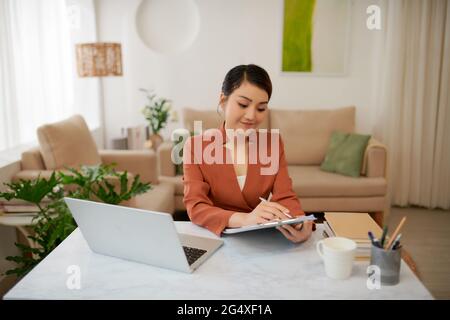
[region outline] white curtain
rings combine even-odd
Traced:
[[[70,30],[67,22],[65,1],[57,0],[0,0],[0,150],[36,140],[36,128],[41,124],[60,120],[74,113],[73,92],[73,63],[71,57]]]
[[[385,19],[383,29],[385,33],[382,62],[379,67],[382,72],[379,99],[382,115],[380,119],[381,135],[389,149],[389,182],[392,204],[401,206],[416,205],[431,208],[450,209],[450,101],[449,97],[450,83],[450,0],[392,0],[385,2]]]

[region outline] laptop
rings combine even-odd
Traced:
[[[223,240],[178,233],[171,215],[167,213],[144,210],[66,197],[64,199],[89,247],[93,252],[105,255],[142,263],[158,267],[189,273],[194,271],[206,260],[223,244]]]

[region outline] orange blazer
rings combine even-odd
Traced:
[[[260,170],[263,166],[268,168],[271,164],[263,164],[258,155],[256,163],[248,163],[246,180],[242,192],[239,186],[233,164],[231,162],[219,164],[215,163],[211,164],[206,163],[195,157],[196,153],[195,149],[203,151],[212,142],[202,138],[205,134],[187,138],[183,151],[183,165],[184,173],[183,177],[184,191],[183,201],[192,222],[206,228],[219,236],[223,230],[227,227],[229,219],[235,212],[245,212],[250,213],[261,201],[259,197],[267,198],[272,191],[271,201],[279,203],[289,209],[291,216],[304,215],[300,202],[292,188],[292,181],[288,174],[284,151],[284,146],[280,136],[278,134],[279,144],[278,170],[270,175],[262,175]],[[223,139],[222,149],[224,162],[231,155],[229,149],[225,147],[226,138],[225,123],[224,121],[219,129]],[[267,145],[269,154],[271,154],[271,140],[267,134]],[[256,141],[259,142],[259,136]]]

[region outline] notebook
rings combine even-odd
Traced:
[[[354,240],[357,244],[357,249],[356,256],[357,260],[365,260],[370,258],[371,242],[368,237],[368,231],[372,231],[372,232],[376,238],[380,238],[382,234],[382,230],[374,220],[370,216],[368,213],[356,213],[334,212],[325,212],[324,230],[325,234],[328,237],[338,236],[348,238]]]
[[[376,238],[380,238],[382,234],[382,230],[378,224],[372,219],[368,213],[357,213],[335,212],[325,212],[325,218],[327,223],[333,233],[334,236],[337,236],[349,238],[357,242],[366,243],[370,244],[370,241],[368,237],[368,231],[372,231],[372,232]]]

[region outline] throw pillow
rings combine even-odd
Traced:
[[[321,165],[321,169],[324,171],[332,172],[354,177],[359,177],[365,151],[371,135],[365,135],[353,133],[347,133],[336,131],[334,131],[331,136],[330,141],[325,158]]]

